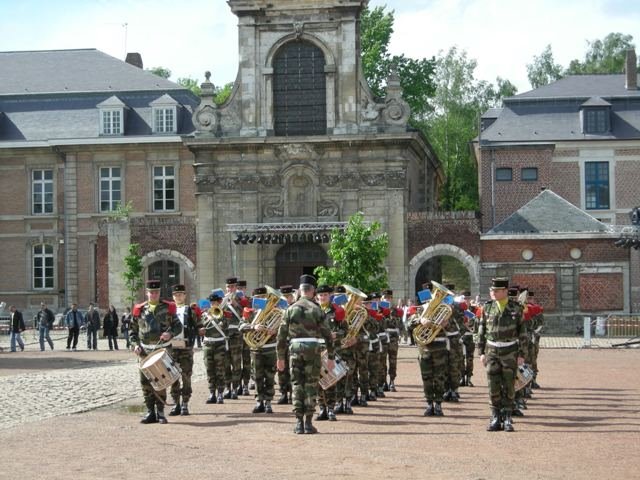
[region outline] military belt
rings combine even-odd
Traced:
[[[459,335],[461,331],[457,330],[453,332],[446,332],[446,335],[449,337],[456,336],[454,335]]]
[[[271,348],[275,348],[277,346],[277,342],[272,343],[266,344],[261,347],[262,350]]]
[[[171,345],[171,344],[170,340],[169,342],[165,342],[160,344],[156,344],[152,345],[143,343],[141,341],[140,345],[146,350],[154,350],[162,348],[165,348]]]
[[[291,343],[317,343],[319,342],[317,338],[315,337],[302,337],[298,338],[294,338],[290,339]]]
[[[505,348],[513,346],[517,344],[518,343],[517,339],[516,341],[506,342],[499,342],[489,341],[488,339],[487,344],[490,346],[498,348]]]

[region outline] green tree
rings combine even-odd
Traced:
[[[125,269],[123,275],[128,294],[125,299],[133,306],[136,299],[136,295],[143,285],[143,272],[144,268],[142,262],[142,258],[140,254],[140,245],[135,243],[129,245],[128,254],[124,259]]]
[[[216,93],[214,98],[214,102],[218,105],[222,105],[229,97],[232,91],[234,83],[232,82],[226,84],[222,87],[215,87]]]
[[[361,29],[360,33],[361,55],[363,72],[369,86],[376,97],[381,98],[385,96],[386,81],[393,68],[397,69],[399,75],[404,97],[411,109],[413,120],[422,119],[429,112],[429,100],[434,93],[435,89],[433,78],[435,67],[435,59],[415,59],[400,55],[391,55],[387,49],[393,32],[394,12],[385,13],[385,7],[377,7],[372,10],[364,9],[361,15]]]
[[[200,96],[201,92],[201,88],[197,80],[189,77],[182,77],[177,79],[177,83],[182,86],[192,91],[196,96]]]
[[[364,222],[362,213],[358,213],[351,216],[344,231],[336,229],[332,232],[332,238],[329,250],[329,255],[333,262],[333,267],[317,267],[314,272],[319,282],[334,285],[348,284],[366,292],[378,291],[388,286],[387,279],[387,272],[384,264],[388,251],[389,240],[387,233],[378,233],[380,225],[377,221],[367,226]]]
[[[498,77],[495,85],[489,82],[476,80],[475,75],[477,60],[468,58],[466,51],[453,47],[446,54],[441,52],[438,57],[435,76],[436,92],[432,100],[433,111],[420,126],[432,145],[444,169],[446,180],[441,192],[440,204],[444,210],[474,210],[478,208],[477,168],[468,144],[478,133],[478,117],[490,107],[500,106],[503,97],[515,95],[517,88],[507,80]]]
[[[632,35],[611,32],[603,40],[597,39],[593,41],[587,41],[588,49],[585,55],[584,62],[577,59],[572,60],[565,73],[566,75],[581,74],[616,74],[623,73],[626,53],[626,50],[635,48]]]
[[[169,79],[170,78],[172,73],[170,69],[160,66],[156,67],[154,67],[146,70],[160,77],[165,79]]]
[[[530,84],[534,89],[549,84],[558,80],[563,77],[563,67],[559,64],[555,63],[552,52],[551,45],[547,45],[543,52],[538,56],[534,56],[532,64],[527,64],[527,74]]]

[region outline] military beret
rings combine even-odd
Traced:
[[[146,289],[149,290],[160,290],[161,286],[160,281],[158,280],[150,280],[146,282]]]

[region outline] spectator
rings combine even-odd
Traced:
[[[132,319],[131,308],[126,306],[126,310],[122,317],[121,322],[121,331],[126,341],[126,346],[128,350],[130,348],[129,331],[131,324]]]
[[[118,327],[119,319],[115,307],[112,305],[110,305],[108,310],[104,317],[103,321],[104,337],[108,338],[109,346],[109,350],[119,350],[117,341],[118,335]]]
[[[100,328],[100,321],[99,312],[97,308],[95,308],[93,303],[90,303],[88,311],[86,316],[87,332],[87,350],[97,350],[97,338],[98,332]]]
[[[68,329],[68,334],[66,350],[70,350],[72,345],[72,350],[75,351],[77,350],[78,339],[80,328],[83,322],[83,317],[81,312],[77,311],[77,304],[72,302],[70,309],[65,316],[64,322]]]
[[[15,306],[11,305],[9,309],[11,313],[10,334],[10,348],[11,352],[16,352],[16,342],[19,346],[21,351],[24,351],[24,343],[21,337],[21,333],[25,330],[25,326],[23,317],[21,312],[17,310]]]
[[[48,309],[46,304],[43,301],[41,304],[41,309],[36,315],[38,325],[39,333],[39,338],[40,350],[43,351],[45,350],[44,342],[47,341],[52,351],[54,349],[53,342],[50,336],[49,332],[52,327],[55,320],[55,317],[52,311]]]

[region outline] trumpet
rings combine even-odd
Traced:
[[[429,322],[425,325],[420,323],[414,328],[413,333],[415,341],[418,345],[423,347],[433,342],[434,340],[446,325],[453,312],[453,308],[449,305],[443,302],[447,296],[454,296],[454,293],[439,283],[432,281],[433,292],[431,300],[425,306],[420,316],[420,320],[425,319]]]

